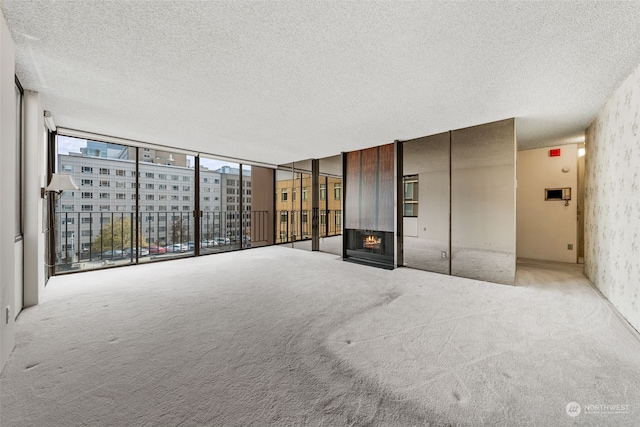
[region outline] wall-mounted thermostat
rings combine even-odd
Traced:
[[[571,188],[546,188],[545,191],[545,201],[565,201],[567,206],[570,199],[571,201]]]

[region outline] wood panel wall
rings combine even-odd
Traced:
[[[361,229],[394,232],[394,216],[395,204],[394,173],[395,155],[394,144],[388,144],[383,146],[346,153],[345,181],[346,190],[345,209],[345,228],[352,229]]]

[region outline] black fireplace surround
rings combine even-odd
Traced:
[[[387,232],[371,230],[355,229],[345,229],[346,243],[346,258],[347,260],[374,266],[393,269],[394,267],[394,249],[393,232]]]

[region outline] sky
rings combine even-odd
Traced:
[[[57,137],[58,154],[80,153],[80,149],[86,147],[87,143],[87,140],[59,135]],[[216,170],[224,166],[229,166],[237,168],[238,164],[236,163],[201,157],[200,162],[201,166],[204,166],[211,170]],[[246,165],[244,169],[249,168]],[[191,160],[191,164],[193,164],[193,160]]]

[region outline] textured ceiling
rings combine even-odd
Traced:
[[[516,116],[520,149],[577,141],[606,98],[640,62],[640,2],[509,2],[293,1],[274,2],[232,1],[205,2],[115,1],[2,1],[1,5],[17,46],[17,73],[24,87],[38,92],[59,126],[204,152],[278,164],[387,143],[397,139],[409,139]]]

